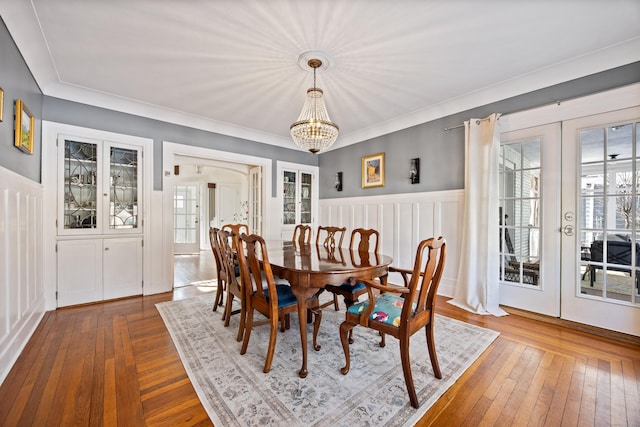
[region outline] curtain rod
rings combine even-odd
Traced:
[[[465,126],[465,124],[464,123],[462,124],[450,127],[445,128],[442,130],[447,131]],[[489,120],[489,117],[482,119],[476,119],[476,125],[483,121]]]
[[[565,100],[557,100],[553,102],[548,104],[547,104],[522,110],[509,113],[507,114],[512,114],[518,112],[526,111],[537,108],[545,107],[551,105],[555,105],[560,106],[562,102],[567,101]],[[464,122],[462,124],[450,127],[447,127],[442,130],[447,131],[465,126]],[[478,124],[482,121],[488,120],[490,118],[489,117],[482,119],[478,119],[476,120],[476,124]],[[499,119],[501,117],[498,117],[498,121]],[[572,99],[574,98],[569,98]]]

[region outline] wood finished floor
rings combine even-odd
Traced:
[[[168,293],[53,311],[47,313],[15,365],[0,388],[0,426],[114,426],[194,426],[211,424],[193,389],[170,337],[155,307],[158,302],[180,299],[212,291],[211,287],[185,286]],[[640,426],[640,347],[637,342],[623,342],[516,315],[499,318],[473,315],[446,303],[445,298],[439,298],[437,308],[440,314],[499,331],[501,335],[467,371],[427,412],[418,425],[449,426],[578,426]],[[205,253],[202,263],[197,256],[176,261],[176,282],[197,282],[214,278],[212,262]],[[396,351],[397,347],[389,346],[389,351]]]

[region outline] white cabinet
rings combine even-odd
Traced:
[[[281,238],[291,238],[294,229],[297,224],[302,224],[309,225],[315,228],[317,213],[318,190],[317,181],[317,168],[307,167],[291,164],[282,164],[279,161],[278,172],[278,186],[281,197]]]
[[[57,246],[58,265],[57,290],[59,307],[142,294],[142,237],[127,237],[117,238],[59,240]]]
[[[143,144],[60,134],[57,138],[57,240],[56,244],[57,268],[57,307],[143,294],[143,265],[142,176]]]

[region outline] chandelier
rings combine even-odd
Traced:
[[[329,148],[336,140],[339,132],[339,127],[331,121],[325,106],[322,89],[316,87],[316,69],[322,65],[322,61],[318,59],[310,59],[307,64],[313,69],[314,77],[313,88],[307,89],[307,98],[297,121],[290,126],[290,133],[296,145],[315,154],[322,150]]]

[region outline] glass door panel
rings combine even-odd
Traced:
[[[297,173],[293,171],[284,171],[283,184],[283,224],[288,225],[296,224],[296,216],[297,180]]]
[[[199,233],[198,218],[199,214],[198,210],[199,206],[198,201],[198,184],[177,184],[174,188],[174,254],[199,253]]]
[[[300,177],[301,184],[300,197],[300,223],[305,224],[310,224],[312,221],[312,174],[308,173],[301,172]]]
[[[98,145],[95,143],[64,140],[64,209],[63,213],[64,223],[64,229],[95,229],[97,212],[97,182],[100,177],[98,171]]]
[[[134,149],[128,149],[116,147],[111,147],[110,152],[110,182],[109,205],[109,229],[138,228],[138,151]]]
[[[637,267],[640,267],[640,245],[637,233],[638,225],[636,218],[639,175],[635,159],[637,155],[632,123],[581,130],[578,135],[581,162],[579,166],[580,186],[578,199],[580,232],[580,278],[580,293],[607,300],[615,300],[633,303],[637,301],[638,287],[633,285],[638,281]]]

